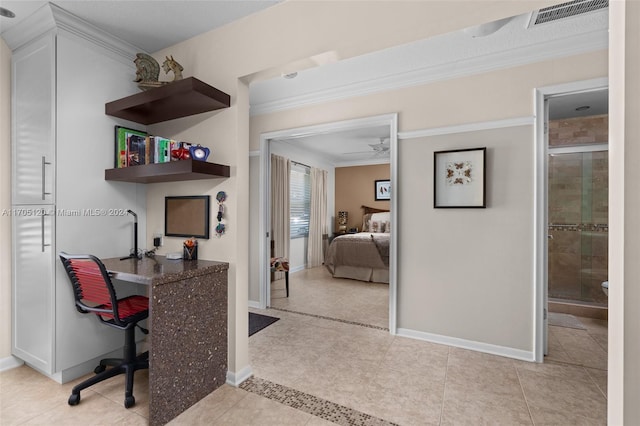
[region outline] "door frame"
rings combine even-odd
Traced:
[[[547,256],[548,246],[548,159],[547,126],[548,111],[546,101],[549,97],[574,93],[607,89],[609,86],[608,77],[599,78],[542,87],[534,89],[534,103],[536,122],[534,130],[535,140],[535,175],[534,182],[536,198],[534,212],[534,224],[535,228],[534,243],[534,281],[535,285],[534,306],[534,362],[543,362],[547,347],[548,327],[547,319],[548,307],[548,260]]]
[[[270,249],[270,228],[271,218],[269,205],[271,196],[270,187],[271,168],[270,163],[270,140],[277,139],[303,137],[340,131],[384,125],[388,125],[390,132],[390,178],[393,196],[390,201],[390,214],[394,229],[398,229],[398,219],[397,210],[398,190],[393,188],[397,180],[397,119],[397,113],[380,115],[288,129],[264,133],[260,134],[260,200],[259,235],[264,236],[260,245],[259,256],[260,308],[267,308],[270,304],[270,266],[268,260]],[[389,332],[395,336],[397,325],[397,232],[392,232],[390,238],[389,273]]]

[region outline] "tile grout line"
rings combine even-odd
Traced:
[[[445,374],[442,394],[441,413],[440,411],[439,425],[442,425],[444,412],[445,400],[447,383],[449,364],[451,353],[451,347],[448,347],[447,354],[447,361],[445,370]]]
[[[534,421],[529,402],[526,396],[526,394],[522,382],[519,371],[516,365],[514,363],[513,365],[513,369],[514,367],[516,373],[524,401],[527,407],[528,412],[530,417],[531,425],[535,426],[535,421]]]
[[[389,331],[389,329],[385,327],[377,326],[369,324],[362,323],[355,321],[344,320],[342,319],[325,316],[296,311],[291,310],[283,308],[269,307],[269,309],[290,313],[308,316],[316,318],[328,320],[353,325],[374,329],[385,331]]]
[[[589,368],[585,367],[581,367],[584,369],[588,376],[591,381],[602,394],[607,401],[608,401],[608,397],[607,395],[596,381],[595,379],[589,371]],[[599,370],[602,371],[604,370]],[[608,375],[608,370],[607,373]]]
[[[368,414],[298,390],[263,379],[254,376],[253,375],[238,386],[244,390],[250,392],[328,421],[345,426],[366,426],[370,425],[385,426],[400,426],[396,424]]]

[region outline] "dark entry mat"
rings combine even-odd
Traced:
[[[279,320],[279,318],[249,312],[249,336],[250,336]]]

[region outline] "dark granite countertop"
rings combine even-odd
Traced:
[[[176,260],[170,260],[163,256],[156,255],[152,258],[145,257],[139,260],[134,258],[122,260],[115,258],[101,259],[108,271],[112,274],[112,278],[125,281],[149,285],[157,285],[227,270],[229,265],[225,262],[201,260],[184,261],[180,259]]]

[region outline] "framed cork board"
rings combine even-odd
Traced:
[[[210,196],[206,195],[202,196],[169,196],[165,197],[165,235],[179,237],[192,237],[205,239],[209,239],[209,234]]]

